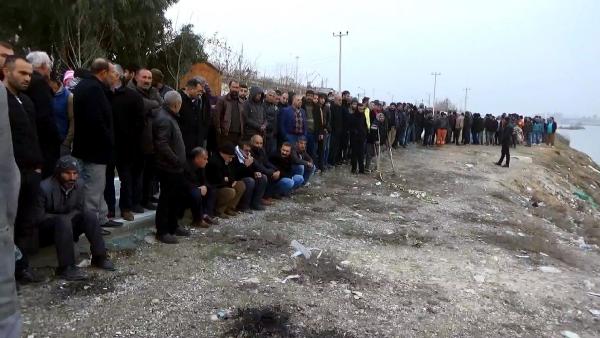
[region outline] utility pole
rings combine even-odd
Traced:
[[[342,66],[342,37],[348,36],[348,31],[344,32],[346,33],[339,32],[338,34],[334,33],[333,32],[333,37],[339,37],[339,61],[338,86],[338,90],[341,94],[341,90]]]
[[[464,102],[464,110],[466,113],[467,109],[467,103],[468,91],[472,90],[469,88],[464,88],[465,93]]]
[[[431,106],[431,93],[427,93],[428,97],[428,106]]]
[[[437,80],[437,76],[441,75],[441,73],[439,72],[433,72],[430,74],[434,76],[434,80],[433,97],[433,113],[435,116],[435,108],[436,90]]]

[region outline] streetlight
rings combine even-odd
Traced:
[[[430,74],[434,76],[434,80],[433,97],[433,113],[435,116],[435,108],[436,90],[437,80],[437,76],[441,75],[441,73],[439,72],[433,72]]]

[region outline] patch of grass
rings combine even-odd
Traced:
[[[513,201],[506,193],[499,191],[495,191],[490,193],[490,196],[499,200],[504,201],[509,203],[513,203]]]
[[[416,247],[420,247],[429,242],[433,239],[433,236],[422,234],[413,230],[403,229],[394,231],[384,232],[371,231],[366,229],[355,227],[346,227],[342,229],[342,234],[348,237],[353,238],[365,239],[370,241],[377,242],[384,245],[411,246]]]

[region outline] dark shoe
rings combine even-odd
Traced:
[[[501,167],[508,168],[509,168],[509,165],[504,165]]]
[[[109,220],[109,221],[101,225],[103,227],[112,228],[119,227],[123,226],[123,222],[113,221],[115,220]]]
[[[112,219],[115,218],[115,212],[113,211],[108,211],[107,216],[108,219]]]
[[[150,198],[150,203],[158,203],[159,199],[153,196]]]
[[[219,224],[218,220],[212,217],[206,215],[205,217],[204,215],[203,221],[210,225],[217,225]]]
[[[187,229],[184,228],[180,226],[175,230],[175,236],[184,237],[189,237],[191,236],[191,232]]]
[[[111,234],[111,232],[107,230],[103,229],[101,229],[101,232],[102,236],[107,236]]]
[[[273,202],[271,198],[263,198],[265,199],[261,199],[263,200],[261,201],[263,205],[268,206],[269,206],[273,204]]]
[[[202,220],[200,221],[192,222],[191,227],[204,228],[208,228],[211,226],[206,221]]]
[[[24,285],[34,283],[39,283],[43,281],[44,279],[40,276],[35,273],[30,267],[17,271],[15,271],[15,278],[17,282],[21,285]]]
[[[145,212],[144,208],[140,205],[135,205],[137,206],[132,207],[132,210],[130,210],[134,213],[143,213]]]
[[[240,213],[253,214],[253,213],[252,209],[248,208],[242,210],[238,209],[235,211],[239,214]]]
[[[114,264],[105,256],[99,256],[95,257],[92,257],[91,264],[91,266],[105,270],[110,271],[114,271],[116,270]]]
[[[265,206],[261,205],[256,205],[258,206],[252,206],[252,208],[253,210],[262,211],[266,209]]]
[[[496,162],[494,163],[498,166],[499,166],[503,165],[499,162]]]
[[[70,266],[57,268],[56,273],[57,277],[68,281],[81,281],[86,280],[89,278],[88,277],[81,269],[74,265],[70,265]]]
[[[173,235],[169,234],[164,234],[162,235],[157,235],[157,240],[158,240],[163,243],[168,244],[178,244],[179,242],[177,238]]]
[[[224,214],[230,216],[237,216],[238,214],[239,213],[233,210],[226,210]]]
[[[228,219],[231,217],[225,213],[219,213],[215,216],[223,219]]]
[[[282,196],[280,195],[274,195],[273,194],[272,199],[277,200],[281,200],[282,198]]]
[[[157,208],[156,204],[152,203],[148,203],[144,205],[143,204],[143,208],[147,209],[148,210],[152,210],[152,211],[157,209]]]
[[[134,220],[134,216],[132,212],[130,211],[121,211],[121,216],[124,220],[128,221],[132,221]]]

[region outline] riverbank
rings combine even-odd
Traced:
[[[556,148],[518,147],[510,169],[496,167],[500,147],[467,146],[426,149],[419,146],[393,152],[397,172],[393,174],[388,160],[384,161],[383,183],[374,176],[352,176],[346,166],[316,177],[312,185],[289,200],[283,200],[264,212],[241,216],[208,230],[194,230],[192,237],[175,246],[142,241],[138,248],[114,254],[120,271],[113,273],[93,271],[95,279],[82,283],[67,283],[54,280],[42,285],[23,287],[21,293],[26,335],[57,337],[213,337],[217,336],[248,337],[262,335],[308,337],[373,337],[472,336],[501,337],[559,336],[565,329],[585,337],[600,336],[598,320],[591,311],[600,309],[600,299],[587,293],[600,293],[599,259],[600,225],[594,204],[573,195],[576,190],[600,202],[600,170],[587,156],[559,142]],[[314,249],[311,259],[289,257],[294,251],[288,244],[294,239]]]

